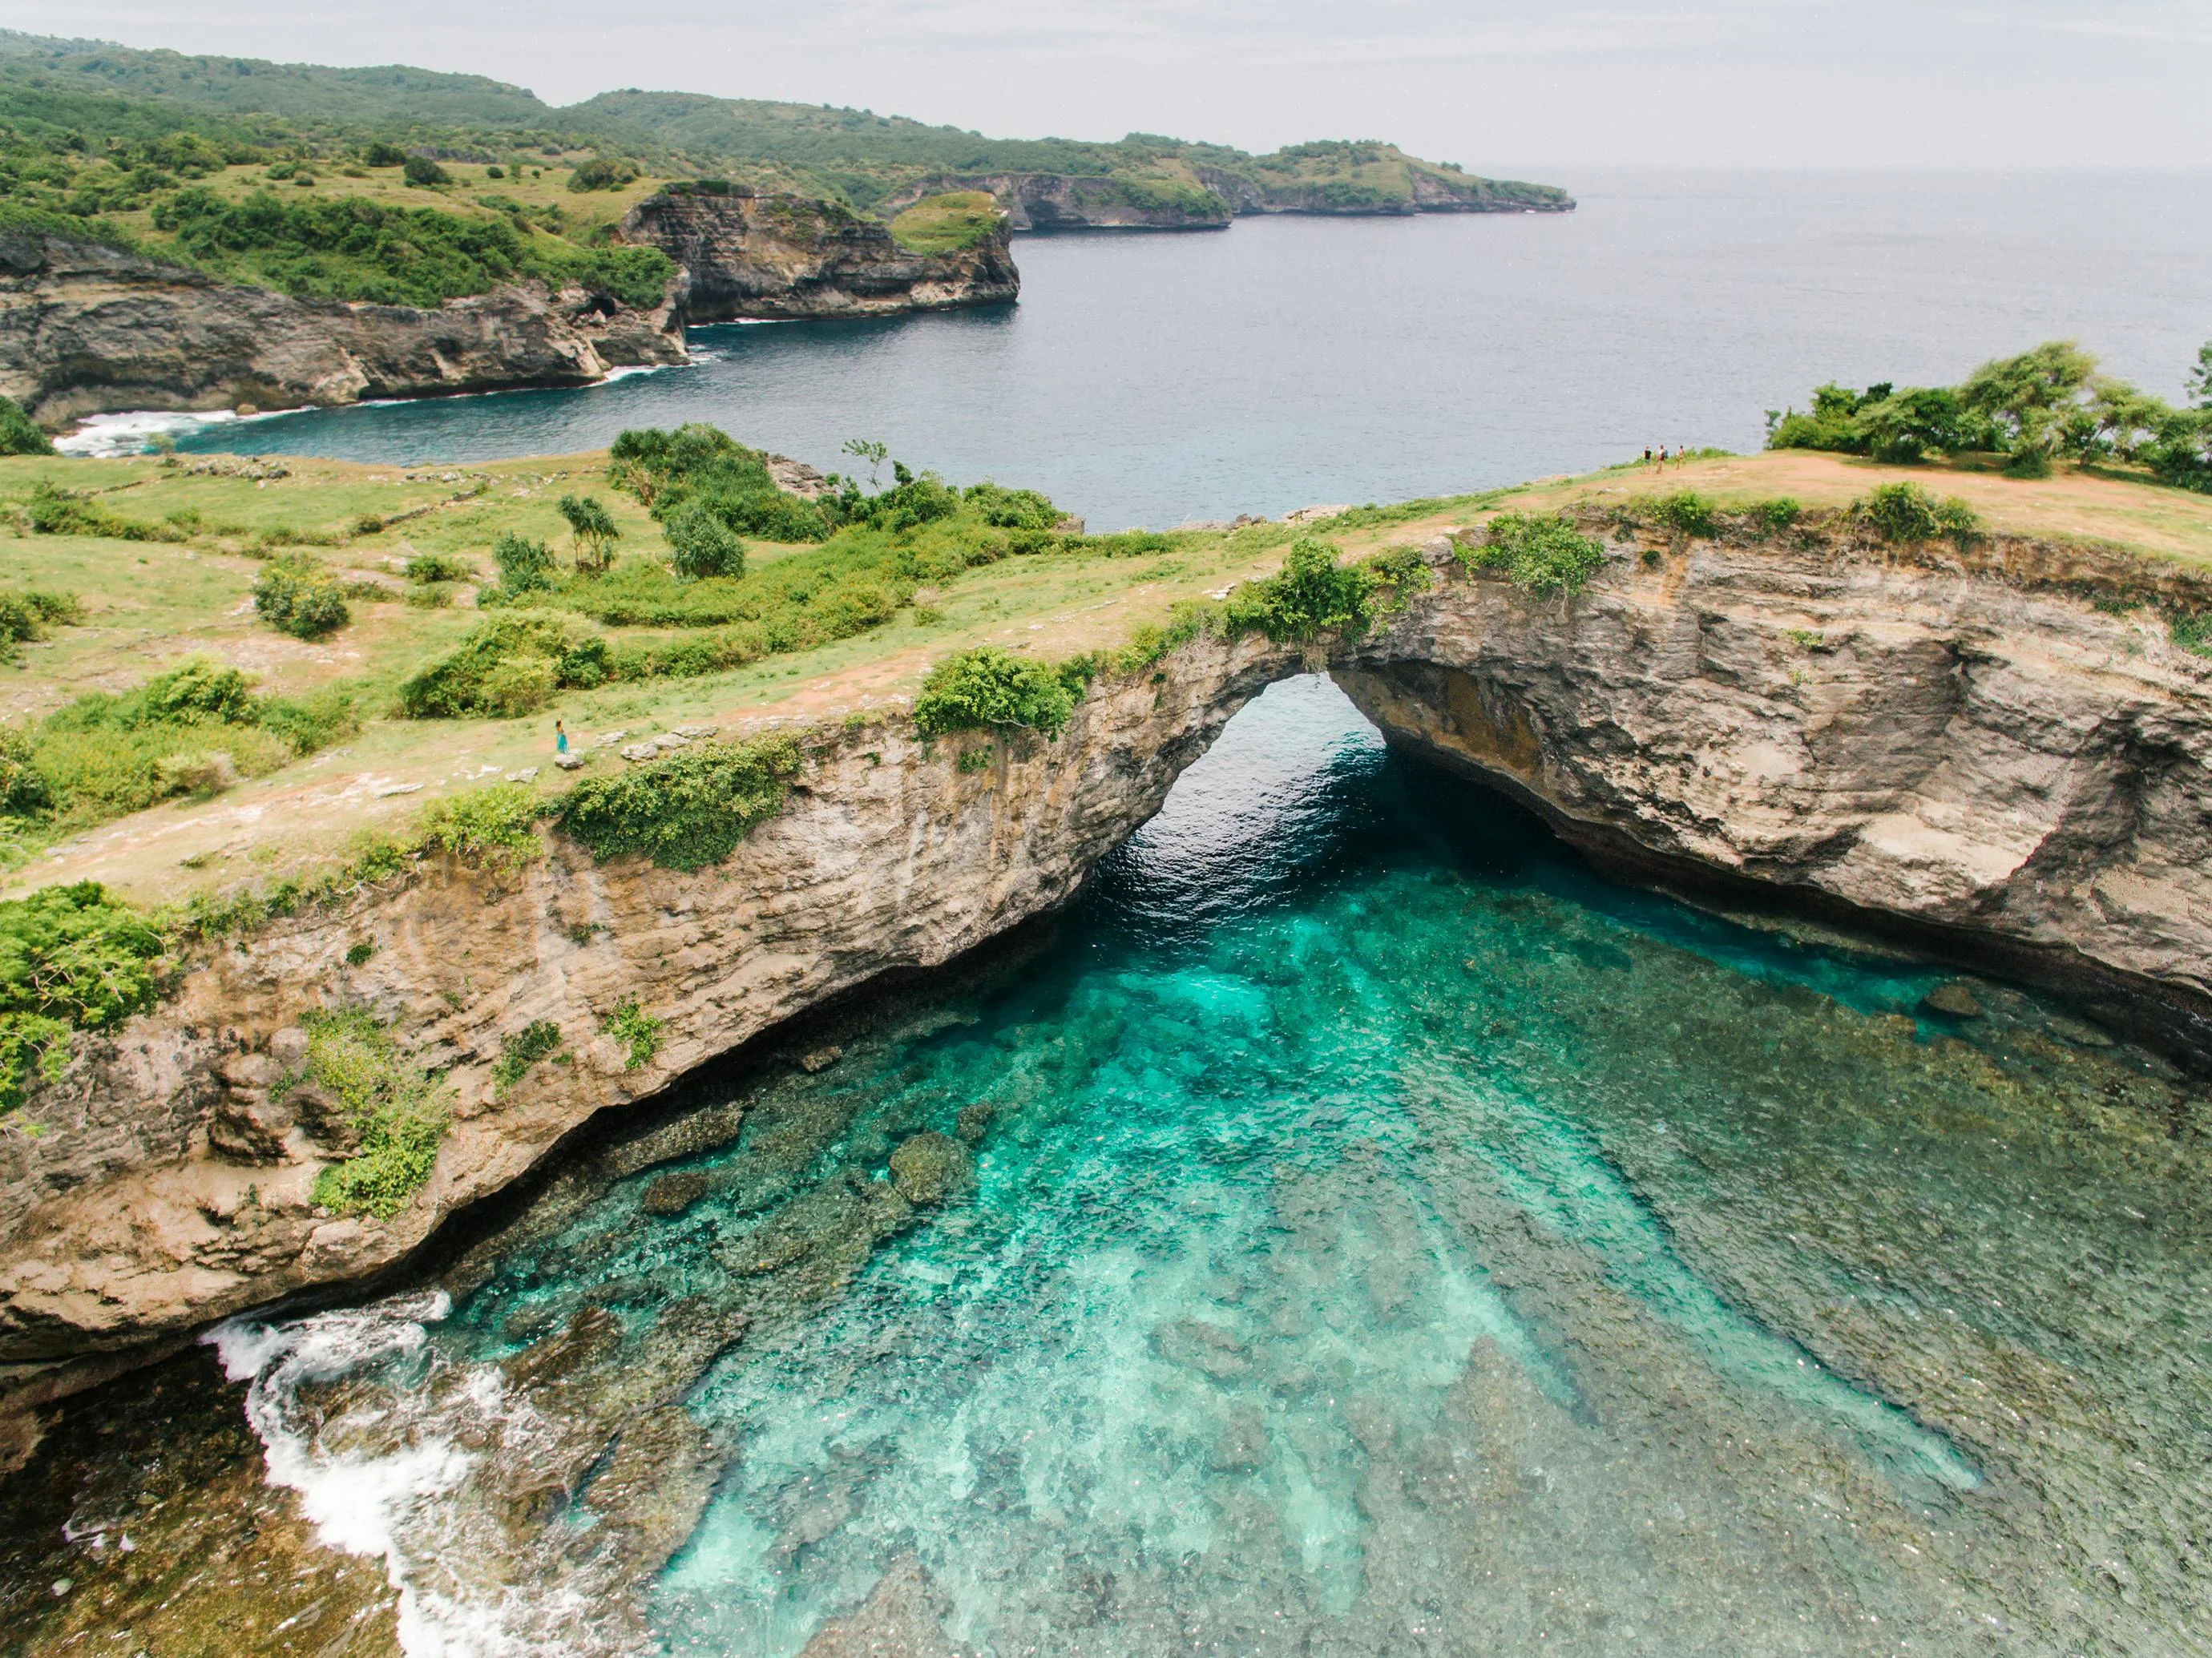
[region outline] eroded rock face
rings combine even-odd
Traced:
[[[1965,555],[1927,550],[1906,558],[1869,545],[1618,544],[1607,570],[1580,595],[1534,598],[1498,577],[1470,578],[1443,552],[1431,554],[1440,585],[1334,670],[1338,683],[1392,740],[1510,788],[1587,847],[1647,869],[1729,877],[1817,896],[1935,930],[1969,950],[2075,992],[2100,981],[2178,1041],[2212,1052],[2212,662],[2175,647],[2153,610],[2122,616],[2095,610],[2069,589],[2121,587],[2198,609],[2211,597],[2188,571],[2136,566],[2113,555],[1991,538]]]
[[[1212,210],[1178,200],[1149,200],[1111,177],[1031,173],[999,173],[939,177],[907,187],[884,201],[887,212],[937,193],[979,190],[992,194],[1007,216],[1011,231],[1027,234],[1102,229],[1179,230],[1228,228],[1231,218],[1226,202]]]
[[[1003,230],[972,248],[942,255],[916,254],[899,246],[884,224],[851,213],[835,203],[792,194],[755,195],[739,185],[725,193],[667,191],[638,203],[621,222],[624,241],[659,248],[680,267],[672,299],[685,323],[697,325],[745,319],[869,316],[1014,301],[1020,280]]]
[[[41,234],[0,234],[0,389],[50,426],[101,410],[323,405],[530,385],[586,385],[617,367],[680,362],[686,358],[681,331],[667,306],[643,313],[577,287],[554,295],[527,282],[429,309],[301,300],[255,288],[232,285],[128,253]]]
[[[817,740],[788,805],[720,868],[688,876],[628,861],[598,865],[575,847],[503,877],[448,867],[340,909],[289,918],[193,970],[177,999],[81,1052],[63,1083],[34,1096],[0,1146],[0,1364],[15,1366],[0,1410],[54,1395],[211,1320],[309,1286],[355,1283],[401,1261],[450,1213],[516,1181],[595,1111],[654,1096],[674,1077],[887,969],[935,966],[1072,896],[1097,859],[1155,812],[1176,775],[1250,695],[1307,665],[1302,652],[1200,639],[1133,682],[1097,684],[1058,743],[1018,741],[998,765],[962,771],[955,743],[925,752],[902,720]],[[1513,790],[1583,845],[1650,872],[1730,878],[1914,924],[1979,957],[2074,988],[2098,982],[2203,1052],[2212,1002],[2212,664],[2172,647],[2154,616],[2102,613],[2066,589],[2127,580],[2196,609],[2212,602],[2176,568],[2107,568],[2079,551],[1992,540],[1968,556],[1906,559],[1855,546],[1626,545],[1583,593],[1538,598],[1432,552],[1437,585],[1331,670],[1392,739]],[[296,1062],[301,1014],[343,987],[390,1021],[415,1062],[449,1072],[456,1118],[428,1186],[391,1222],[317,1214],[311,1184],[339,1145],[327,1101],[269,1080]],[[732,1266],[834,1281],[924,1201],[916,1169],[903,1181],[845,1175],[807,1193]],[[843,1118],[796,1100],[750,1125],[756,1156],[716,1172],[743,1211],[782,1203]],[[490,1079],[502,1041],[541,1019],[557,1024],[574,1062],[539,1065],[504,1093]],[[658,1055],[635,1072],[600,1022],[626,997],[665,1022]],[[1201,1330],[1159,1337],[1199,1368],[1238,1362]],[[957,1161],[988,1124],[963,1115],[936,1162]],[[655,1189],[672,1211],[706,1195],[690,1182]],[[343,967],[349,946],[373,934],[380,948],[362,968]],[[719,1118],[696,1130],[717,1145],[735,1130]]]
[[[1263,644],[1200,641],[1135,683],[1096,689],[1059,741],[1016,740],[1001,766],[960,771],[954,743],[925,751],[902,721],[844,732],[816,746],[783,813],[756,830],[725,865],[689,876],[631,861],[598,865],[574,846],[505,877],[447,867],[354,906],[286,920],[194,969],[177,999],[80,1054],[69,1076],[18,1114],[40,1132],[0,1136],[0,1364],[25,1364],[0,1404],[33,1402],[97,1372],[96,1356],[149,1345],[310,1284],[356,1281],[402,1260],[449,1213],[510,1185],[595,1111],[657,1095],[670,1080],[825,999],[891,969],[939,964],[1073,895],[1095,862],[1156,811],[1176,777],[1247,698],[1298,667],[1297,656]],[[268,1110],[270,1074],[296,1048],[301,1013],[344,988],[391,1022],[416,1064],[450,1070],[455,1117],[428,1185],[391,1222],[318,1214],[311,1200],[313,1175],[337,1150],[308,1090],[294,1090]],[[908,1202],[884,1180],[820,1192],[813,1224],[764,1241],[834,1273],[851,1249],[906,1222]],[[796,1169],[838,1128],[801,1113],[762,1122],[749,1205],[781,1200]],[[490,1078],[503,1040],[542,1018],[558,1026],[574,1062],[538,1065],[503,1093]],[[629,997],[665,1023],[658,1055],[640,1070],[599,1027],[607,1010]],[[372,932],[380,946],[368,964],[345,967],[349,945]]]

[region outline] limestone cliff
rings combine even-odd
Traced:
[[[1399,216],[1437,213],[1568,212],[1575,208],[1573,198],[1557,188],[1486,179],[1413,163],[1400,156],[1385,182],[1194,163],[1189,172],[1196,185],[1119,176],[1018,172],[940,175],[906,185],[884,200],[886,213],[934,193],[979,190],[994,195],[1016,234],[1091,230],[1181,230],[1226,228],[1235,217],[1281,214],[1346,216]]]
[[[966,771],[953,742],[922,746],[902,719],[815,739],[789,803],[720,867],[686,876],[555,843],[549,859],[504,875],[428,866],[342,909],[298,915],[199,962],[173,1000],[79,1052],[62,1083],[34,1093],[0,1143],[0,1412],[82,1383],[214,1318],[301,1290],[354,1284],[402,1261],[449,1215],[513,1182],[595,1112],[652,1096],[680,1073],[887,969],[937,965],[1073,895],[1097,859],[1142,823],[1231,714],[1266,683],[1319,659],[1259,643],[1195,640],[1138,680],[1096,686],[1056,744],[1030,738]],[[1510,789],[1590,850],[1650,874],[1808,897],[2104,1002],[2112,1015],[2212,1061],[2212,663],[2174,647],[2153,613],[2097,609],[2084,593],[2206,606],[2212,585],[2180,568],[2008,537],[1902,554],[1853,540],[1848,529],[1777,542],[1625,540],[1582,592],[1544,597],[1462,568],[1443,539],[1428,550],[1436,582],[1371,637],[1335,653],[1331,671],[1392,739]],[[427,1187],[390,1223],[316,1214],[307,1191],[330,1147],[270,1084],[296,1055],[304,1012],[343,999],[371,1007],[456,1089],[456,1120]],[[538,1066],[503,1094],[490,1077],[503,1042],[539,1019],[556,1024],[576,1063]],[[635,1071],[601,1023],[627,998],[665,1023],[659,1053]]]
[[[917,254],[899,246],[883,223],[852,214],[834,203],[787,194],[757,195],[742,185],[708,190],[694,186],[665,190],[637,203],[621,223],[623,240],[662,250],[680,267],[671,300],[684,323],[696,325],[744,319],[870,316],[1015,301],[1020,281],[1003,229],[972,247],[945,254]]]
[[[1608,569],[1582,594],[1534,599],[1498,576],[1470,579],[1438,549],[1443,583],[1336,667],[1338,683],[1390,738],[1503,786],[1540,809],[1571,841],[1639,872],[1790,892],[1912,928],[1926,941],[2102,1003],[2112,1017],[2212,1060],[2212,663],[2173,646],[2154,611],[2119,615],[2092,606],[2084,592],[2206,608],[2212,581],[2179,566],[2149,567],[2120,554],[2003,537],[1899,552],[1845,534],[1770,543],[1721,540],[1617,545]]]
[[[66,1080],[20,1110],[0,1140],[0,1409],[90,1380],[106,1354],[125,1353],[297,1289],[355,1280],[400,1260],[452,1212],[507,1187],[593,1112],[655,1094],[677,1076],[823,999],[890,969],[939,964],[1073,895],[1094,863],[1156,811],[1175,779],[1243,701],[1296,665],[1265,644],[1200,641],[1142,680],[1093,691],[1060,739],[1012,744],[983,770],[959,769],[960,742],[920,745],[909,728],[866,727],[817,744],[783,813],[755,831],[726,865],[685,876],[629,859],[600,865],[572,844],[511,876],[440,869],[351,906],[273,924],[245,950],[211,950],[173,1001],[80,1055]],[[334,999],[356,999],[398,1023],[418,1062],[452,1069],[457,1114],[428,1186],[391,1223],[317,1217],[307,1196],[322,1148],[269,1090],[297,1043],[301,1013]],[[502,1041],[538,1019],[556,1023],[578,1062],[537,1066],[523,1084],[501,1095],[490,1078]],[[633,998],[665,1024],[654,1062],[634,1072],[600,1022],[617,1001]],[[374,955],[349,969],[347,950],[366,938]]]
[[[297,299],[258,288],[232,285],[115,249],[20,231],[0,235],[0,389],[49,426],[106,410],[301,406],[520,386],[589,384],[617,367],[683,361],[685,349],[668,307],[642,313],[578,287],[555,293],[525,283],[428,309]]]
[[[1227,228],[1236,208],[1219,193],[1146,190],[1140,181],[1127,181],[1109,176],[1027,173],[999,173],[939,177],[908,185],[887,198],[882,208],[887,214],[935,193],[976,190],[992,194],[1007,216],[1009,228],[1018,234],[1086,230],[1178,230]]]

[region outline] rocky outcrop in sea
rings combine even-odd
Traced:
[[[793,194],[757,194],[743,185],[671,187],[637,203],[621,222],[624,241],[660,249],[679,266],[670,301],[684,323],[693,325],[742,319],[860,317],[1012,301],[1019,295],[1019,278],[1003,226],[969,248],[941,254],[915,253],[899,246],[885,225],[823,200]]]

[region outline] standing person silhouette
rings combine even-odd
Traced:
[[[556,719],[555,737],[556,756],[565,756],[568,751],[568,742],[562,721]]]

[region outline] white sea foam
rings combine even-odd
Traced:
[[[451,1315],[451,1299],[428,1291],[273,1325],[240,1317],[208,1333],[230,1380],[247,1382],[246,1418],[263,1443],[269,1482],[295,1491],[323,1545],[381,1561],[399,1598],[396,1634],[408,1658],[547,1658],[552,1654],[622,1650],[623,1642],[606,1629],[607,1585],[576,1576],[544,1553],[518,1556],[484,1488],[498,1489],[500,1472],[544,1465],[561,1436],[526,1398],[510,1392],[495,1363],[455,1364],[432,1340],[429,1328]],[[312,1390],[351,1376],[368,1386],[338,1406]]]
[[[143,453],[156,436],[165,434],[174,438],[216,426],[265,418],[292,410],[271,410],[245,416],[231,410],[190,411],[139,410],[87,416],[74,431],[53,440],[57,453],[87,458],[112,458]]]
[[[301,1388],[419,1353],[428,1341],[428,1326],[450,1315],[450,1297],[436,1293],[410,1295],[276,1326],[243,1318],[225,1322],[203,1339],[215,1347],[230,1381],[247,1382],[247,1420],[264,1444],[268,1479],[296,1491],[323,1544],[355,1554],[381,1558],[400,1599],[398,1622],[402,1646],[414,1658],[429,1655],[474,1655],[495,1651],[453,1619],[449,1602],[419,1592],[397,1535],[410,1511],[454,1490],[475,1460],[443,1433],[407,1435],[398,1448],[378,1455],[331,1451],[320,1442],[313,1415],[300,1407]]]

